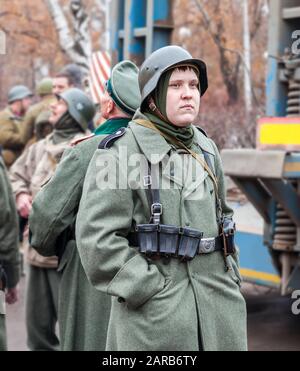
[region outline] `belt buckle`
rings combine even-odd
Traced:
[[[208,238],[206,239],[202,239],[200,245],[199,253],[201,254],[205,254],[212,253],[214,251],[215,247],[215,239],[213,238]]]

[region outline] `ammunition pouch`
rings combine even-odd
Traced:
[[[130,245],[137,247],[139,252],[149,258],[166,258],[167,262],[171,258],[177,258],[184,262],[192,260],[197,254],[208,254],[217,251],[223,251],[225,256],[230,255],[235,253],[234,239],[235,225],[232,219],[226,218],[219,222],[220,230],[220,235],[215,238],[207,238],[203,239],[203,233],[198,230],[186,227],[182,228],[175,226],[161,224],[161,219],[163,212],[163,207],[160,202],[159,179],[156,168],[152,177],[149,163],[148,170],[148,174],[144,176],[144,186],[148,188],[148,198],[151,217],[149,224],[141,224],[137,225],[134,232],[130,233],[127,237]],[[221,201],[217,198],[217,205]]]
[[[158,256],[164,258],[168,258],[172,257],[180,259],[182,261],[188,261],[193,259],[199,253],[199,248],[203,234],[203,233],[197,230],[189,228],[179,228],[175,226],[156,224],[145,224],[141,225],[137,225],[135,234],[131,234],[128,239],[131,245],[137,245],[140,253],[150,257]]]
[[[181,236],[178,251],[178,257],[183,261],[187,261],[191,260],[199,253],[198,250],[201,240],[203,236],[203,233],[197,230],[189,228],[183,228],[181,231]]]
[[[225,256],[234,255],[236,251],[234,239],[236,228],[236,226],[232,219],[226,218],[225,218],[223,222],[222,229],[223,239],[224,249]]]

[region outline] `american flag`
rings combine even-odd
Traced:
[[[99,103],[101,95],[104,93],[105,86],[105,82],[110,78],[111,70],[111,55],[107,52],[94,52],[92,56],[90,64],[90,77],[89,82],[91,95],[95,103]]]

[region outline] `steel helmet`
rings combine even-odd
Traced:
[[[8,102],[9,104],[14,102],[15,101],[21,100],[27,97],[29,97],[33,96],[32,92],[25,86],[21,85],[17,85],[15,86],[9,90],[8,95]]]
[[[37,85],[36,91],[38,95],[42,96],[44,95],[48,95],[52,94],[53,84],[52,79],[50,78],[45,78],[41,80]]]
[[[79,124],[81,128],[85,131],[88,127],[89,122],[93,119],[96,112],[94,104],[87,96],[82,90],[76,88],[72,88],[65,91],[58,96],[67,103],[68,107],[68,111],[72,118]]]
[[[193,58],[190,53],[181,47],[177,46],[168,46],[157,50],[148,57],[140,68],[139,79],[139,84],[142,97],[142,103],[144,103],[145,99],[154,91],[162,74],[171,68],[181,64],[189,64],[195,66],[199,73],[201,96],[205,93],[208,87],[208,83],[206,65],[202,60],[196,59]]]

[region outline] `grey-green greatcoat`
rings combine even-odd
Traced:
[[[149,161],[156,163],[169,153],[175,151],[158,133],[131,122],[124,136],[116,141],[110,150],[97,150],[91,162],[87,173],[76,225],[76,234],[79,250],[84,268],[94,286],[99,290],[112,296],[112,307],[107,340],[107,350],[128,351],[196,351],[202,348],[207,351],[234,351],[247,349],[246,328],[246,305],[240,291],[240,276],[238,270],[237,257],[227,259],[231,270],[225,272],[223,256],[221,252],[197,256],[189,263],[182,263],[175,259],[165,266],[161,260],[155,260],[151,264],[129,244],[126,237],[136,224],[148,223],[150,216],[150,210],[145,189],[136,189],[136,183],[126,189],[98,189],[102,184],[99,169],[104,166],[102,157],[109,154],[114,160],[117,168],[119,164],[118,155],[121,150],[122,161],[126,155],[123,148],[127,148],[127,158],[135,154],[144,154]],[[188,226],[203,231],[205,239],[218,236],[215,196],[213,182],[205,171],[204,178],[195,179],[195,186],[202,194],[201,198],[192,200],[184,199],[193,189],[187,184],[169,189],[161,190],[161,202],[163,206],[162,224]],[[233,211],[226,205],[225,196],[224,178],[219,154],[215,144],[195,128],[195,140],[192,149],[202,155],[202,149],[208,152],[219,182],[219,190],[225,214],[231,216]],[[171,184],[178,182],[170,171]],[[121,165],[124,173],[122,176],[127,176],[126,167]],[[139,114],[134,118],[145,118]],[[153,153],[157,154],[156,158],[150,157]]]
[[[61,349],[68,351],[98,351],[105,350],[107,329],[111,303],[111,297],[96,290],[87,279],[80,260],[76,245],[75,239],[71,237],[66,246],[60,262],[59,269],[63,274],[60,282],[59,309],[58,314],[60,327]],[[33,204],[33,208],[30,218],[30,227],[32,236],[31,244],[41,255],[48,256],[62,253],[57,250],[57,238],[67,229],[75,230],[74,222],[76,217],[83,187],[84,178],[90,161],[98,145],[105,136],[96,136],[67,150],[52,179],[38,194]]]
[[[2,265],[7,276],[7,288],[14,288],[18,283],[20,276],[20,264],[18,244],[18,219],[14,199],[9,181],[7,176],[5,166],[0,154],[0,264]],[[0,291],[0,351],[6,350],[5,319],[5,301],[4,293]]]

